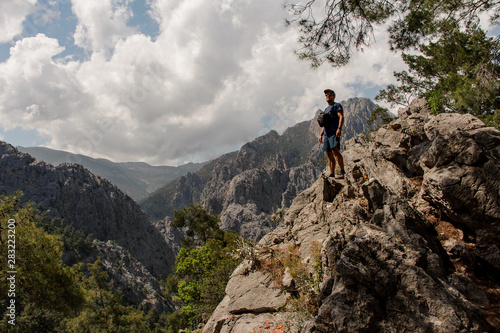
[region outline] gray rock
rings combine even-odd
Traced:
[[[475,239],[474,254],[485,260],[496,268],[500,270],[500,254],[499,250],[500,238],[500,149],[500,133],[495,129],[482,126],[468,115],[463,115],[464,118],[447,116],[443,122],[434,122],[430,127],[435,138],[432,145],[437,147],[437,141],[440,146],[434,149],[430,148],[424,156],[427,161],[431,161],[427,166],[433,166],[424,176],[422,187],[422,195],[454,222],[469,228]],[[451,126],[450,122],[461,130],[452,133],[447,126]]]
[[[148,271],[144,265],[131,256],[130,253],[114,242],[111,241],[105,242],[94,240],[94,252],[89,257],[85,259],[85,263],[93,263],[95,259],[101,258],[101,262],[113,282],[113,287],[120,290],[120,292],[128,302],[144,308],[154,308],[160,313],[174,311],[175,307],[170,301],[166,303],[161,295],[164,289],[155,277]]]
[[[285,304],[289,295],[276,285],[270,276],[259,271],[255,271],[244,275],[233,275],[226,287],[226,294],[230,297],[227,305],[227,310],[232,314],[252,313],[256,314],[265,312],[270,313],[275,312]]]

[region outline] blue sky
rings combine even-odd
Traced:
[[[380,89],[395,81],[391,73],[405,69],[399,55],[389,51],[386,31],[375,31],[376,43],[355,56],[349,66],[336,71],[325,65],[313,71],[307,62],[299,61],[292,51],[297,47],[297,34],[294,28],[285,28],[284,21],[288,14],[282,7],[282,1],[249,0],[11,0],[0,2],[0,115],[0,139],[15,145],[48,147],[118,161],[142,161],[152,164],[174,165],[191,161],[201,162],[237,148],[274,128],[279,132],[301,121],[311,119],[317,109],[326,107],[322,90],[327,87],[335,90],[339,101],[354,97],[374,97]]]

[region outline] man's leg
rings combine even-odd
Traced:
[[[343,178],[344,174],[345,174],[344,167],[343,157],[340,152],[338,146],[336,146],[332,151],[335,158],[339,166],[340,170],[340,175],[337,177],[335,178]]]
[[[340,152],[338,146],[335,146],[333,150],[333,155],[334,155],[337,162],[339,164],[340,170],[344,170],[344,166],[343,157]]]
[[[328,165],[330,170],[330,175],[334,175],[335,173],[335,156],[333,151],[331,150],[327,152],[328,161]]]

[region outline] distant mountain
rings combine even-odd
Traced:
[[[69,258],[67,253],[65,259],[87,262],[91,262],[100,256],[116,286],[122,289],[128,300],[136,304],[147,303],[163,310],[165,306],[158,298],[162,288],[157,281],[171,273],[176,256],[175,247],[168,244],[163,234],[150,223],[146,215],[135,201],[107,180],[93,174],[79,164],[63,164],[56,166],[40,161],[25,153],[19,151],[9,144],[0,141],[0,195],[12,195],[21,189],[24,202],[31,201],[40,213],[45,214],[49,217],[58,219],[65,225],[72,225],[85,234],[93,237],[93,253],[77,258]]]
[[[238,151],[226,154],[208,163],[197,172],[191,172],[171,182],[140,202],[141,207],[146,211],[151,219],[155,221],[171,217],[175,209],[181,209],[193,202],[199,202],[212,213],[221,216],[221,228],[239,231],[243,236],[255,239],[260,238],[276,227],[270,216],[280,208],[287,208],[299,193],[312,185],[326,166],[325,155],[317,140],[320,130],[315,117],[311,120],[306,121],[289,128],[281,135],[273,131],[245,145]],[[345,119],[343,140],[349,139],[357,134],[372,129],[366,123],[376,105],[370,100],[365,98],[354,98],[341,102],[345,111]]]
[[[171,181],[189,172],[196,172],[206,163],[190,163],[176,167],[170,166],[152,166],[148,164],[140,162],[135,162],[117,163],[104,159],[97,159],[82,155],[41,147],[19,147],[17,149],[22,152],[27,153],[37,159],[53,165],[57,166],[63,163],[76,163],[82,165],[93,173],[110,181],[136,201],[143,199],[159,188]]]

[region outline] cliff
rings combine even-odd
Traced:
[[[398,119],[371,135],[371,140],[363,134],[349,141],[344,154],[347,176],[345,180],[339,181],[321,175],[313,185],[298,195],[284,217],[282,225],[261,239],[255,248],[245,250],[246,260],[234,271],[226,288],[226,295],[204,328],[202,333],[255,332],[492,332],[500,330],[500,195],[500,131],[486,126],[472,115],[449,114],[431,115],[425,101],[417,100],[408,109],[400,110]]]

